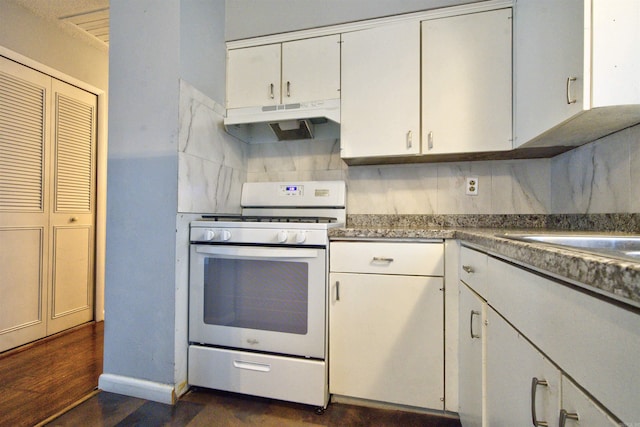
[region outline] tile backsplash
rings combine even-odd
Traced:
[[[247,168],[247,145],[227,134],[223,129],[224,107],[207,97],[185,81],[180,81],[179,137],[178,213],[238,213],[240,209],[240,194],[242,183],[246,182]]]
[[[640,182],[640,125],[636,125],[549,159],[505,160],[349,167],[341,160],[339,140],[319,140],[247,145],[226,134],[222,125],[225,109],[183,81],[181,85],[179,142],[179,212],[239,212],[240,185],[246,181],[346,180],[348,189],[348,214],[411,214],[430,215],[453,214],[584,214],[640,212],[640,187],[634,184]],[[466,177],[478,177],[478,196],[465,195]]]

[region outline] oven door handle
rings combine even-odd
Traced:
[[[273,248],[245,247],[223,246],[196,246],[196,252],[203,254],[242,257],[277,258],[318,258],[318,250],[307,248]]]

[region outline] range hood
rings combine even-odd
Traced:
[[[282,104],[270,106],[239,108],[227,110],[227,116],[224,120],[224,125],[227,132],[241,140],[250,143],[264,143],[282,141],[318,139],[339,139],[340,127],[340,99],[329,99],[331,100],[316,101],[304,103]]]

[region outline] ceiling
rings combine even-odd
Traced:
[[[55,23],[71,35],[82,39],[88,43],[108,49],[109,39],[109,0],[14,0],[14,2],[28,9],[43,18]]]

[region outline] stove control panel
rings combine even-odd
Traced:
[[[241,227],[236,228],[192,227],[190,233],[190,242],[211,243],[265,244],[300,245],[309,245],[326,246],[328,242],[326,230],[319,230],[295,228],[280,229],[276,228],[255,228],[249,229]]]
[[[280,185],[280,194],[284,196],[303,196],[304,194],[304,186],[302,185],[297,185],[289,184],[287,185]]]

